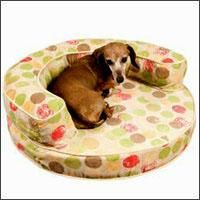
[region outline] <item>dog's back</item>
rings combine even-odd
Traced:
[[[49,84],[48,89],[51,92],[59,96],[65,100],[67,106],[71,112],[72,115],[78,117],[86,123],[91,124],[97,123],[104,108],[104,102],[103,98],[100,93],[95,91],[95,88],[97,84],[97,78],[90,65],[94,65],[93,60],[91,60],[91,56],[86,56],[75,62],[71,66],[67,68],[56,78]],[[77,119],[73,121],[77,122]]]

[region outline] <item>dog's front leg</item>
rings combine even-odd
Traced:
[[[103,81],[99,83],[97,87],[97,91],[100,91],[102,96],[105,98],[105,97],[109,96],[110,92],[110,89],[115,87],[115,83],[113,79],[109,78],[111,79],[106,80],[108,81]]]

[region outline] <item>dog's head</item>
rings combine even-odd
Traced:
[[[127,66],[131,63],[134,68],[138,71],[139,67],[135,61],[136,57],[136,55],[134,49],[130,46],[129,45],[118,42],[112,42],[100,48],[95,50],[93,54],[97,61],[97,63],[101,68],[102,66],[103,72],[107,75],[112,74],[113,78],[117,83],[121,83],[124,81],[125,77],[125,70]]]

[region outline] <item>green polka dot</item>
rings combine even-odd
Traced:
[[[176,96],[169,96],[168,99],[170,102],[175,103],[180,101],[180,99]]]
[[[147,103],[150,102],[146,99],[144,98],[146,97],[141,96],[142,97],[138,97],[137,100],[141,103]]]
[[[55,111],[55,112],[59,110],[63,105],[61,101],[56,99],[52,99],[54,100],[50,100],[48,103],[49,108],[54,111]]]
[[[112,140],[117,139],[124,135],[126,134],[124,133],[126,133],[124,129],[120,128],[116,128],[111,131],[107,133],[107,138]]]
[[[129,121],[133,119],[133,117],[129,114],[125,113],[121,113],[120,115],[119,113],[119,118],[124,121]]]
[[[182,140],[177,141],[175,144],[174,144],[172,148],[172,152],[175,153],[179,151],[182,144]]]
[[[137,55],[144,57],[148,57],[149,56],[149,52],[147,51],[142,51],[137,53],[139,54]]]
[[[31,55],[34,57],[40,57],[44,55],[44,52],[43,51],[39,51],[34,53]]]
[[[146,114],[145,110],[140,109],[136,109],[133,111],[133,115],[134,114],[138,116],[144,116]]]
[[[131,147],[135,144],[129,139],[121,139],[120,141],[120,145],[124,147]]]
[[[158,145],[162,144],[164,142],[160,139],[155,139],[151,141],[151,145],[155,146]]]
[[[37,147],[31,143],[30,143],[26,145],[27,148],[33,150],[33,151],[37,151]]]
[[[30,79],[34,78],[34,74],[31,72],[25,72],[21,74],[23,75],[22,76],[26,78],[30,78]]]
[[[144,71],[142,72],[142,76],[147,82],[151,82],[152,80],[152,74],[150,72]]]
[[[150,92],[151,90],[151,88],[145,85],[142,85],[138,87],[139,90],[143,92]]]
[[[174,116],[173,115],[172,112],[168,111],[163,111],[162,110],[161,115],[166,118],[170,118]]]
[[[188,90],[184,90],[183,94],[187,97],[190,96],[190,92]]]
[[[15,119],[15,114],[11,111],[10,110],[9,114],[11,121],[15,122],[16,118]]]
[[[55,115],[55,116],[48,120],[49,123],[57,123],[61,118],[61,114],[59,113]]]
[[[59,75],[59,71],[60,72],[58,68],[52,68],[50,72],[51,76],[51,77],[55,77]]]
[[[74,48],[68,48],[68,52],[73,53],[73,52],[77,52],[78,51]]]
[[[160,132],[168,132],[169,130],[169,129],[168,125],[162,124],[160,124],[156,126],[157,130]]]
[[[167,158],[170,152],[170,147],[167,147],[163,149],[159,154],[159,159],[163,159]]]
[[[183,141],[183,144],[186,145],[189,143],[189,138],[190,137],[186,136]]]
[[[73,169],[77,169],[80,168],[81,164],[80,160],[74,157],[68,157],[67,160],[66,158],[64,162],[66,166]]]
[[[19,67],[23,70],[28,70],[32,69],[32,65],[30,64],[23,64]]]
[[[9,78],[12,74],[11,72],[7,72],[5,76],[5,80]]]
[[[174,64],[171,66],[175,69],[179,69],[181,66],[181,64]]]
[[[24,81],[20,81],[22,82],[19,82],[15,84],[17,88],[18,87],[24,87],[29,85],[29,83]]]
[[[97,45],[101,45],[100,44],[104,43],[104,40],[98,39],[93,39],[92,41],[91,39],[91,44]]]
[[[155,85],[159,86],[163,86],[167,84],[167,80],[163,79],[157,79],[154,81]]]
[[[56,56],[60,56],[64,53],[61,51],[60,51],[56,53]],[[59,57],[58,59],[60,59]]]
[[[23,129],[25,129],[27,127],[25,123],[22,119],[16,119],[17,121],[16,122],[18,126],[19,127]]]
[[[120,156],[117,154],[112,155],[106,156],[106,160],[112,162],[119,160]]]
[[[148,110],[153,111],[158,111],[162,108],[157,104],[147,104],[146,107]]]
[[[183,76],[184,78],[187,71],[187,69],[186,67],[183,73]]]
[[[78,137],[82,137],[86,135],[86,132],[83,130],[79,129],[77,134],[75,135]]]
[[[131,176],[134,176],[139,174],[139,172],[134,170],[134,171],[131,172]]]
[[[32,158],[36,158],[35,157],[37,154],[37,148],[32,144],[30,143],[25,146],[25,151],[28,155],[29,156]]]
[[[20,106],[23,104],[26,98],[26,95],[24,94],[18,94],[15,99],[15,103]]]
[[[10,76],[6,77],[5,82],[7,83],[5,84],[10,84],[16,82],[20,77],[17,75],[13,76]]]
[[[71,145],[70,148],[72,152],[79,153],[84,153],[86,149],[86,147],[81,145],[73,144],[75,145]]]
[[[183,56],[177,53],[173,52],[172,51],[172,56],[178,60],[179,61],[183,60],[185,58]]]
[[[25,134],[20,134],[20,139],[26,141],[28,139],[23,135]]]
[[[194,110],[194,106],[193,102],[184,102],[185,107],[191,110]]]
[[[53,58],[50,56],[45,56],[43,59],[43,63],[45,64]]]
[[[46,74],[44,78],[45,78],[46,83],[49,84],[51,80],[51,76],[48,74]]]
[[[125,173],[125,176],[134,176],[139,174],[139,172],[134,170],[135,171],[129,171]]]

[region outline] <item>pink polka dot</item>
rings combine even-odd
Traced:
[[[12,123],[11,119],[7,116],[7,122],[8,128],[10,128],[12,124]]]
[[[174,111],[178,113],[183,113],[187,110],[182,106],[178,105],[173,105],[175,106],[172,106],[173,111]]]
[[[74,40],[67,41],[68,44],[74,45],[78,44],[78,41]]]
[[[156,168],[156,163],[157,165],[156,161],[153,162],[147,165],[142,166],[142,167],[141,169],[143,173],[151,170],[155,168]]]
[[[117,95],[117,97],[121,98],[122,100],[126,100],[131,99],[131,95],[130,94],[126,94],[126,93],[119,92]]]
[[[48,105],[49,104],[45,104],[41,105],[40,107],[38,107],[37,111],[37,115],[42,119],[44,119],[48,117],[49,115],[53,114],[53,111],[51,110],[50,109]]]
[[[161,47],[159,47],[156,52],[156,53],[161,55],[165,55],[169,53],[169,50],[165,48]]]
[[[123,124],[121,127],[127,132],[131,132],[139,130],[137,129],[139,128],[135,125],[128,123],[127,124]]]

